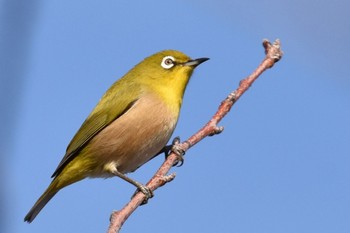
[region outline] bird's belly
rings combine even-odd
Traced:
[[[151,102],[143,100],[139,100],[131,109],[113,122],[94,137],[89,143],[87,147],[89,156],[93,157],[102,171],[104,166],[112,162],[115,164],[118,171],[124,173],[132,172],[148,161],[162,149],[169,140],[176,125],[178,115],[172,112],[160,102],[155,101]],[[108,176],[108,174],[91,174],[91,176]]]

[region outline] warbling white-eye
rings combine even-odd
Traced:
[[[160,152],[165,147],[171,136],[177,123],[185,89],[195,67],[209,58],[190,59],[187,55],[175,50],[165,50],[146,58],[113,84],[102,97],[97,105],[84,122],[67,147],[65,155],[53,174],[53,181],[25,217],[24,221],[31,222],[52,197],[62,188],[88,177],[100,177],[104,178],[117,176],[134,185],[148,197],[152,194],[147,187],[128,177],[124,174],[132,172],[147,162]]]

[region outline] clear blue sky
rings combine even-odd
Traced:
[[[174,135],[185,139],[202,126],[216,110],[219,103],[231,91],[236,88],[239,80],[248,75],[263,58],[262,39],[281,39],[285,56],[273,69],[265,73],[240,100],[221,124],[226,130],[220,135],[206,139],[186,153],[185,163],[182,167],[171,169],[178,174],[175,180],[155,192],[155,197],[137,211],[124,225],[122,232],[170,232],[311,233],[350,232],[350,99],[349,44],[350,38],[349,1],[224,1],[111,1],[70,1],[64,0],[36,1],[3,0],[0,5],[1,117],[1,156],[2,194],[1,206],[3,232],[15,233],[20,232],[106,232],[111,211],[123,207],[135,189],[117,178],[85,180],[66,188],[56,195],[30,226],[22,221],[24,216],[51,181],[50,177],[62,157],[71,138],[107,88],[143,58],[163,49],[177,49],[195,58],[204,56],[212,58],[197,69],[187,89],[179,123]],[[164,160],[162,155],[130,176],[145,183]]]

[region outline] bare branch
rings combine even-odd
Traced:
[[[264,59],[254,72],[249,76],[241,81],[238,88],[227,96],[225,100],[222,101],[217,111],[204,127],[194,134],[184,142],[178,145],[184,152],[199,142],[206,137],[221,133],[223,131],[223,127],[219,127],[218,124],[227,114],[235,103],[249,88],[256,79],[265,71],[271,67],[282,58],[283,54],[280,47],[280,41],[277,39],[272,45],[266,38],[263,42],[266,55]],[[131,214],[143,203],[145,196],[142,192],[138,192],[121,210],[112,213],[110,219],[110,224],[108,229],[108,233],[115,233],[119,231],[124,223]],[[178,160],[178,156],[174,153],[171,153],[148,183],[147,186],[153,191],[171,181],[176,177],[174,173],[167,175],[173,165],[177,164]]]

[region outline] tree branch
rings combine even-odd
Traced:
[[[217,111],[207,124],[184,142],[176,145],[184,151],[184,152],[199,142],[206,137],[221,133],[223,131],[223,127],[216,126],[224,118],[231,108],[248,89],[257,78],[265,71],[271,67],[282,58],[283,54],[280,47],[280,41],[277,39],[272,45],[266,38],[263,42],[266,56],[262,62],[252,74],[245,79],[241,80],[238,88],[227,96],[225,100],[222,101]],[[121,210],[112,212],[110,219],[110,224],[108,229],[108,233],[115,233],[119,231],[124,223],[131,214],[143,203],[145,196],[142,192],[138,192],[133,197]],[[167,175],[173,165],[177,164],[178,158],[175,153],[171,153],[148,183],[147,186],[153,191],[176,178],[174,173]]]

